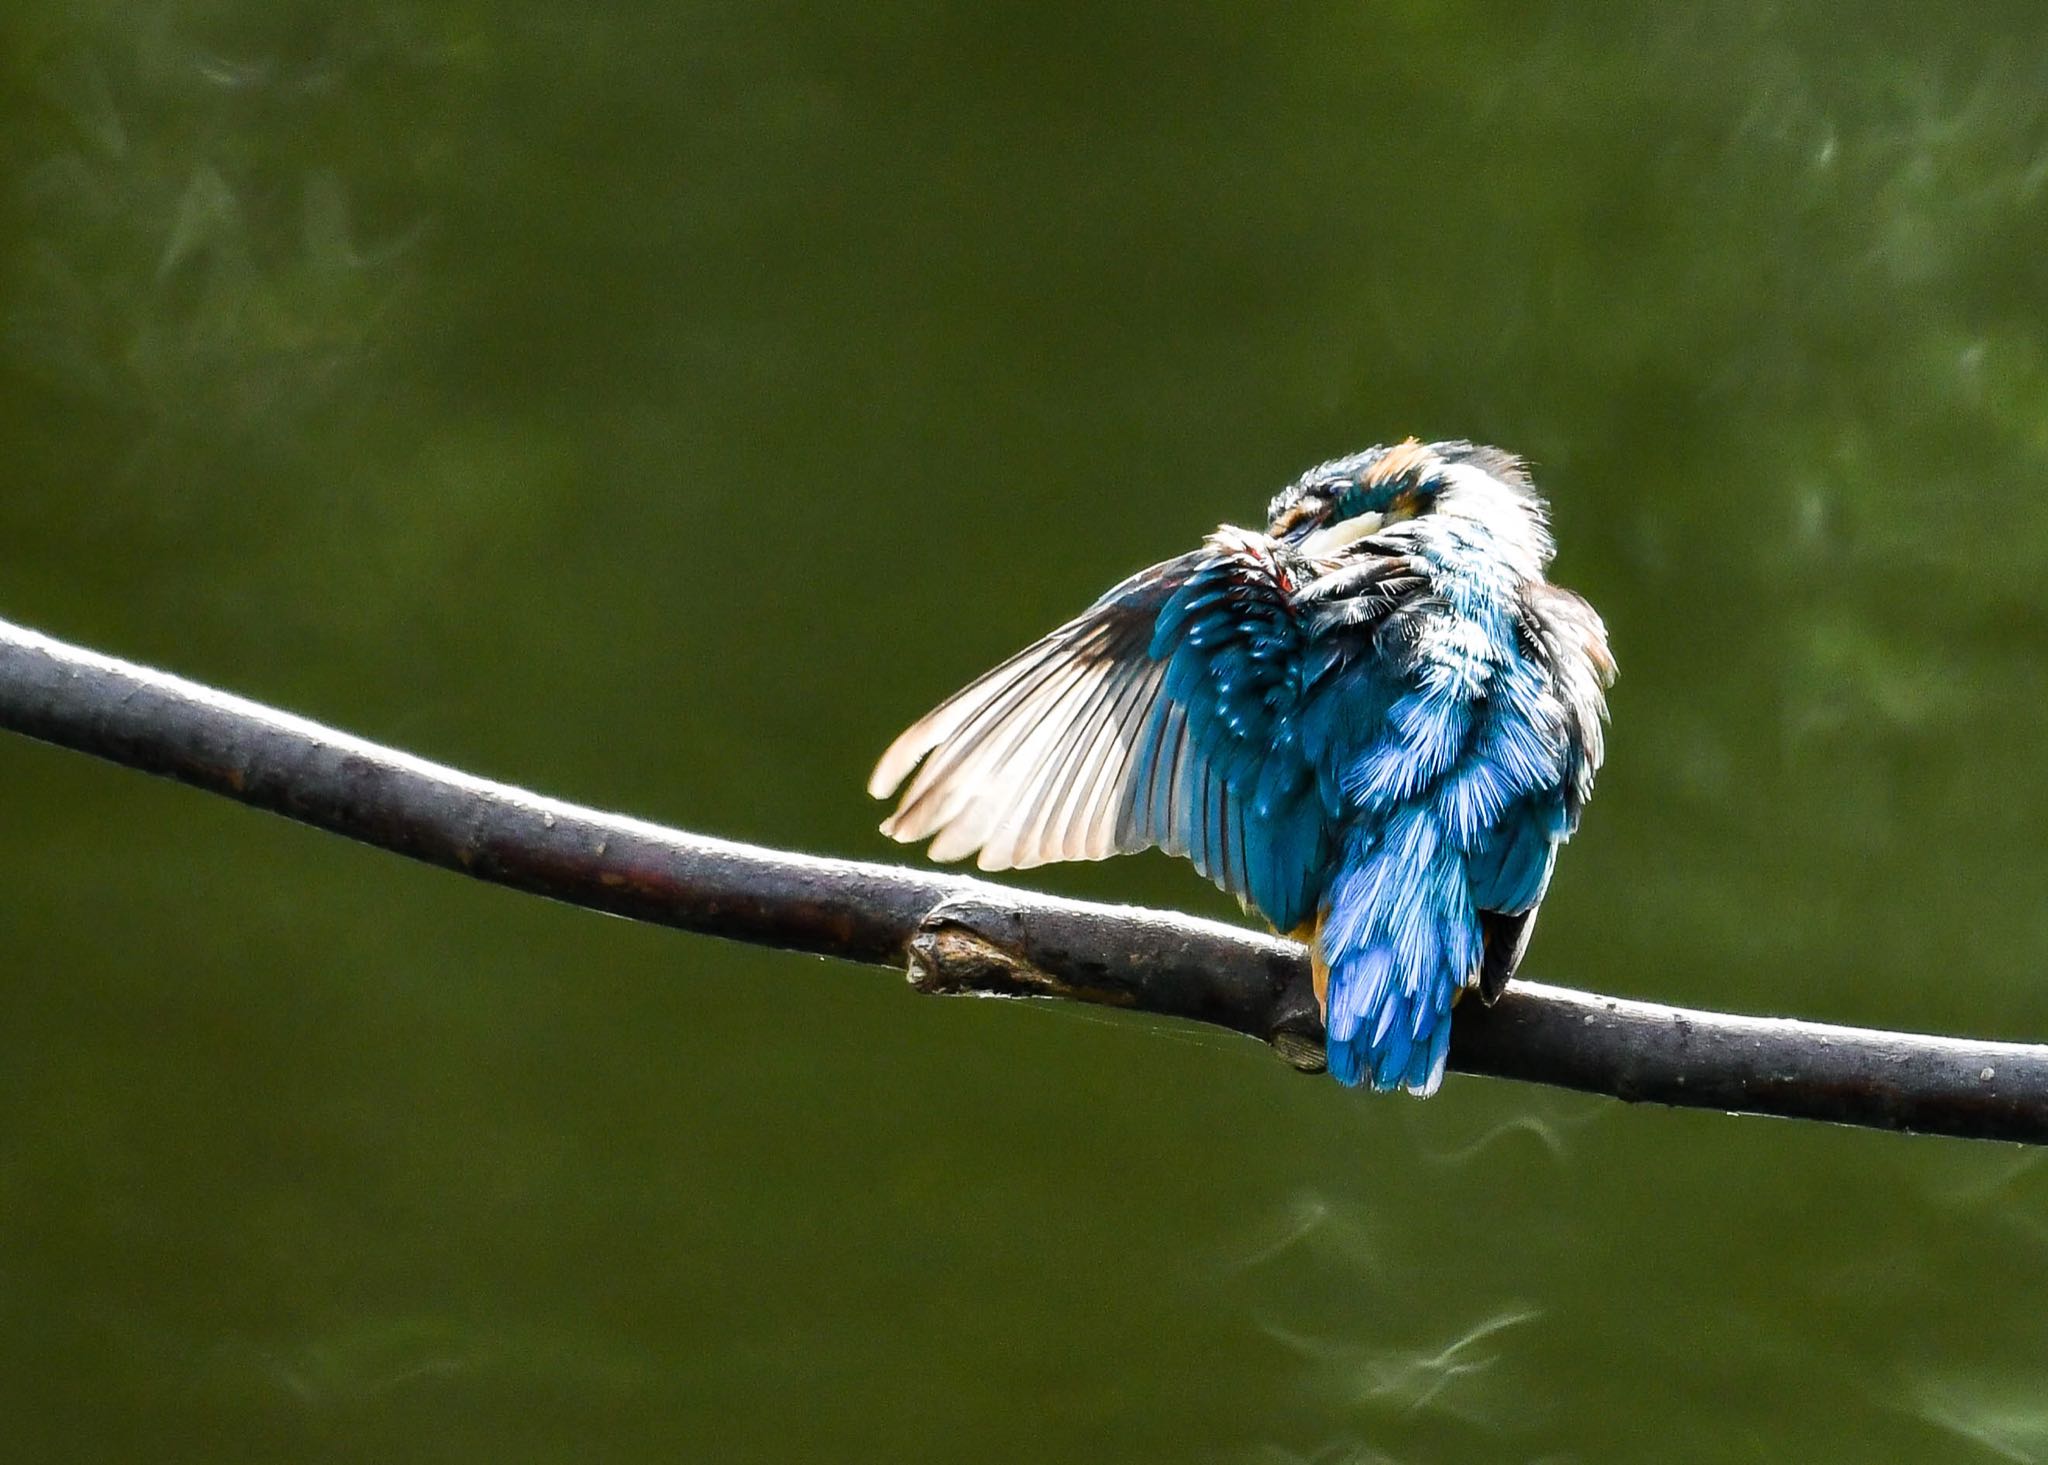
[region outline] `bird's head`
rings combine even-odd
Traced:
[[[1437,514],[1474,523],[1505,547],[1524,549],[1540,564],[1550,556],[1543,507],[1520,460],[1501,450],[1459,441],[1426,444],[1412,438],[1396,444],[1378,446],[1313,467],[1271,501],[1268,532],[1310,558],[1330,558],[1400,523]]]

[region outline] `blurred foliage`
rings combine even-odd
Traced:
[[[1622,662],[1609,771],[1547,909],[1531,970],[1599,989],[1883,1024],[2032,1037],[2047,1029],[2043,744],[2048,540],[2048,21],[2035,6],[1312,5],[1300,7],[655,3],[14,0],[0,24],[0,614],[284,703],[486,772],[744,838],[879,857],[865,766],[903,721],[1130,570],[1248,516],[1304,463],[1405,432],[1494,439],[1529,455],[1556,504],[1563,578],[1602,607]],[[2031,1279],[2048,1260],[2039,1165],[1993,1150],[1655,1113],[1468,1081],[1424,1107],[1360,1102],[1220,1038],[1010,1005],[913,1002],[873,975],[676,939],[481,890],[28,746],[5,745],[0,1111],[0,1416],[42,1457],[945,1459],[2045,1459]],[[1063,890],[1227,910],[1186,870],[1152,857],[1041,875]]]

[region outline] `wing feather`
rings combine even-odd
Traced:
[[[1073,802],[1067,815],[1059,856],[1069,860],[1094,860],[1115,852],[1116,810],[1112,802],[1115,790],[1131,760],[1131,748],[1144,721],[1138,709],[1156,695],[1158,678],[1150,668],[1131,666],[1122,673],[1117,698],[1107,708],[1074,786]]]
[[[979,755],[989,753],[989,739],[997,738],[996,755],[1030,729],[1030,719],[1016,715],[1053,679],[1071,668],[1042,642],[980,680],[904,733],[886,754],[870,782],[870,792],[885,798],[915,766],[917,773],[884,831],[902,840],[923,839],[950,821],[975,788],[972,776],[961,777],[961,769]]]
[[[1006,807],[1003,798],[1014,784],[1032,771],[1027,749],[1072,686],[1086,671],[1068,662],[1055,662],[1025,690],[992,705],[987,716],[976,724],[958,758],[941,766],[913,804],[898,812],[901,824],[888,830],[894,837],[912,840],[935,834],[932,856],[943,861],[960,858],[983,846]]]
[[[1047,825],[1034,853],[1040,861],[1085,859],[1090,842],[1091,805],[1106,768],[1113,771],[1124,763],[1135,728],[1128,720],[1128,711],[1136,693],[1142,692],[1148,669],[1137,662],[1122,662],[1113,668],[1063,758],[1067,770],[1059,785]]]
[[[1057,702],[1044,709],[1035,726],[1019,746],[1013,762],[995,771],[985,800],[1000,811],[977,861],[986,870],[1026,867],[1039,862],[1031,857],[1041,840],[1049,816],[1055,812],[1055,787],[1068,770],[1071,746],[1085,725],[1088,708],[1095,702],[1109,669],[1091,664],[1072,679]]]
[[[1042,810],[1033,790],[1057,768],[1050,760],[1051,745],[1070,729],[1070,707],[1078,704],[1101,674],[1097,669],[1071,663],[1063,667],[1040,696],[1005,713],[1004,731],[991,737],[989,749],[955,777],[963,807],[940,834],[933,848],[935,859],[960,858],[979,849],[978,862],[983,869],[1012,868],[1019,827]]]
[[[1605,692],[1616,672],[1601,619],[1588,603],[1571,591],[1538,580],[1525,589],[1520,628],[1525,651],[1541,671],[1554,700],[1559,740],[1558,782],[1495,816],[1491,837],[1472,853],[1473,893],[1479,907],[1484,952],[1478,979],[1481,998],[1491,1004],[1502,992],[1526,953],[1554,865],[1558,845],[1573,832],[1604,753]]]
[[[1081,615],[983,675],[907,729],[880,758],[868,787],[879,798],[904,790],[883,831],[905,842],[929,839],[933,859],[976,857],[982,869],[1024,868],[1055,860],[1094,859],[1150,847],[1189,857],[1202,872],[1286,929],[1310,915],[1337,811],[1325,806],[1322,780],[1290,727],[1319,636],[1364,645],[1413,580],[1399,561],[1366,569],[1350,564],[1351,581],[1297,603],[1297,588],[1331,566],[1312,566],[1266,536],[1225,528],[1197,551],[1133,575]]]

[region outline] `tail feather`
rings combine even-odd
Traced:
[[[1397,1026],[1396,1032],[1372,1054],[1372,1083],[1377,1090],[1389,1090],[1402,1086],[1405,1082],[1414,1041]]]
[[[1329,1071],[1342,1082],[1427,1096],[1441,1084],[1447,1056],[1452,1008],[1459,992],[1477,977],[1482,947],[1478,919],[1471,903],[1462,852],[1441,836],[1434,819],[1419,811],[1389,827],[1370,849],[1358,849],[1333,889],[1317,938],[1330,973],[1326,1018]]]
[[[1365,972],[1378,965],[1391,966],[1389,948],[1375,947],[1362,954],[1332,953],[1326,1058],[1330,1073],[1348,1086],[1366,1083],[1380,1092],[1403,1088],[1422,1097],[1434,1093],[1441,1082],[1447,1056],[1453,999],[1464,984],[1439,964],[1412,994],[1399,982],[1378,983]]]

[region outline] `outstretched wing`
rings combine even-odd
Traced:
[[[1309,633],[1293,597],[1307,565],[1265,536],[1225,527],[1196,552],[1142,571],[1100,598],[1088,611],[980,678],[912,726],[882,755],[869,790],[883,798],[910,780],[883,831],[906,843],[931,838],[931,856],[946,861],[977,853],[982,869],[1022,868],[1057,860],[1096,859],[1155,846],[1181,856],[1285,931],[1308,918],[1330,853],[1330,818],[1294,724]]]

